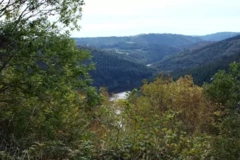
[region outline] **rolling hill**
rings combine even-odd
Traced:
[[[127,43],[120,43],[118,44],[112,45],[110,46],[102,47],[103,50],[112,51],[116,53],[120,54],[126,58],[129,58],[141,63],[145,64],[150,64],[160,60],[167,56],[180,52],[182,50],[179,48],[161,44],[147,44]]]
[[[233,33],[219,33],[215,34],[199,37],[194,37],[171,34],[144,34],[136,36],[122,37],[110,37],[88,38],[76,38],[77,44],[82,47],[90,49],[94,58],[92,60],[95,64],[96,70],[89,72],[94,80],[94,86],[99,87],[106,86],[110,92],[119,92],[133,89],[134,88],[140,86],[143,79],[147,79],[153,76],[157,71],[170,72],[173,77],[177,78],[186,74],[192,74],[194,78],[195,83],[200,85],[204,82],[207,82],[218,69],[227,69],[228,64],[239,58],[238,52],[240,54],[240,36],[233,37],[219,42],[207,41],[201,40],[201,38],[207,40],[217,40],[217,37],[223,38],[227,36],[236,35]],[[146,66],[152,64],[151,68]]]
[[[196,37],[200,38],[205,41],[219,41],[230,38],[235,36],[240,35],[240,32],[217,32],[219,33],[215,33],[202,36],[198,36]]]
[[[160,44],[172,46],[176,47],[180,47],[198,42],[202,41],[202,39],[197,37],[188,36],[177,34],[141,34],[139,35],[134,36],[116,37],[104,37],[84,38],[74,38],[76,41],[77,45],[88,45],[100,48],[104,47],[105,48],[110,45],[115,45],[121,43],[128,43],[147,44]]]
[[[171,75],[175,80],[179,78],[179,77],[183,77],[185,75],[192,75],[193,79],[195,84],[200,85],[201,85],[206,82],[210,82],[214,74],[217,73],[218,70],[227,70],[230,63],[239,62],[240,62],[240,51],[236,53],[231,55],[226,55],[220,58],[215,61],[205,64],[195,67],[184,70],[178,70],[171,73]]]
[[[205,64],[215,61],[224,56],[227,56],[232,55],[240,51],[240,36],[236,36],[231,38],[211,44],[195,50],[188,50],[188,49],[181,52],[172,56],[165,57],[164,59],[154,64],[153,65],[153,66],[162,71],[168,72],[186,69],[199,66]]]
[[[118,54],[123,55],[121,56],[128,55],[124,57],[142,63],[146,65],[162,60],[166,56],[172,55],[179,52],[183,49],[191,45],[202,42],[200,38],[175,34],[142,34],[137,36],[115,37],[107,37],[85,38],[75,38],[77,45],[82,46],[89,46],[98,48],[104,50],[111,51]]]

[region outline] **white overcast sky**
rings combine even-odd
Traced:
[[[231,31],[240,32],[240,0],[85,0],[86,5],[83,8],[83,15],[80,23],[82,29],[78,32],[72,32],[72,37],[88,37],[111,36],[122,36],[135,35],[143,33],[173,33],[191,35],[200,35],[224,31]]]

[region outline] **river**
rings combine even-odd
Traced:
[[[126,99],[129,92],[130,91],[125,91],[123,92],[117,93],[110,97],[110,101],[114,101],[122,99]]]

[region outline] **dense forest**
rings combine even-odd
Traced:
[[[213,43],[219,41],[239,35],[239,33],[235,32],[221,32],[202,36],[190,36],[175,34],[142,34],[134,36],[118,37],[105,37],[83,38],[74,38],[77,44],[81,46],[89,46],[98,48],[107,51],[111,51],[123,55],[127,55],[127,57],[133,59],[138,62],[145,64],[150,64],[158,62],[162,64],[162,60],[166,57],[170,56],[174,57],[174,55],[180,52],[186,52],[186,51],[190,52],[194,50],[200,49]]]
[[[52,0],[44,1],[36,0],[32,1],[2,0],[0,4],[0,138],[0,159],[41,160],[103,160],[126,159],[153,160],[157,159],[164,160],[238,160],[240,155],[240,68],[238,47],[239,36],[211,44],[203,45],[203,49],[194,50],[193,57],[201,52],[200,60],[207,63],[192,69],[191,73],[201,73],[198,78],[205,74],[209,75],[216,71],[210,82],[200,86],[194,84],[193,78],[188,75],[174,80],[170,77],[160,74],[150,81],[144,80],[143,84],[137,89],[133,89],[125,100],[111,101],[107,88],[97,88],[93,85],[108,87],[114,91],[116,86],[124,87],[139,86],[142,79],[154,75],[155,70],[138,61],[134,61],[133,57],[123,54],[79,46],[78,42],[71,38],[69,32],[75,29],[79,29],[78,21],[82,15],[83,1],[75,0],[56,1]],[[180,48],[184,52],[182,45],[187,46],[199,42],[200,38],[192,37],[176,36],[181,39],[180,45],[176,44],[179,39],[174,39],[172,34],[164,34],[169,40],[164,43],[172,43],[171,47]],[[131,41],[147,43],[148,47],[166,45],[158,42],[162,39],[152,34],[133,37]],[[154,39],[150,45],[145,41],[153,35]],[[212,55],[206,58],[212,59],[217,57],[216,61],[203,59],[205,55]],[[192,51],[175,55],[187,55]],[[188,73],[188,70],[181,70],[183,74]],[[228,64],[227,71],[217,69],[225,69]],[[113,39],[106,39],[110,43]],[[215,55],[215,51],[220,53]]]
[[[177,79],[182,76],[187,75],[192,75],[195,84],[200,85],[201,85],[205,82],[210,82],[214,74],[217,73],[218,70],[223,70],[227,71],[228,69],[229,64],[233,63],[240,62],[240,51],[239,51],[235,53],[237,54],[230,55],[226,55],[212,62],[208,63],[196,67],[188,68],[190,69],[180,70],[174,71],[170,73],[173,78],[176,79]]]
[[[189,49],[184,50],[177,54],[170,56],[166,57],[162,60],[154,64],[155,67],[163,71],[174,71],[180,69],[185,69],[198,66],[201,65],[212,62],[224,56],[228,56],[240,51],[240,36],[236,36],[225,40],[214,43],[213,44],[201,47],[195,50],[187,50]]]
[[[179,52],[182,49],[179,47],[175,47],[167,45],[159,44],[146,44],[128,43],[119,43],[121,44],[117,44],[109,46],[102,46],[101,48],[102,50],[111,51],[122,55],[126,57],[126,58],[130,58],[134,60],[135,61],[145,64],[150,64],[161,60],[166,56],[168,56]]]
[[[187,46],[203,41],[199,38],[189,36],[173,34],[143,34],[141,35],[125,37],[107,37],[85,38],[75,38],[76,43],[80,46],[88,46],[95,47],[107,51],[115,52],[116,54],[120,54],[126,58],[128,58],[137,62],[142,63],[146,65],[162,60],[166,56],[173,55],[179,52]]]
[[[156,72],[157,71],[153,69],[142,64],[131,61],[127,58],[125,58],[119,55],[112,53],[95,49],[90,49],[92,57],[94,57],[90,60],[95,64],[95,69],[92,71],[90,71],[90,74],[94,81],[93,80],[93,85],[99,88],[104,87],[108,88],[109,93],[110,92],[114,92],[115,93],[125,91],[129,91],[135,88],[140,87],[142,80],[152,78]]]
[[[217,42],[205,41],[193,42],[195,41],[188,42],[188,44],[181,47],[173,47],[179,38],[180,36],[182,40],[186,40],[185,36],[166,34],[149,34],[148,36],[142,35],[148,43],[123,42],[119,43],[117,42],[124,37],[117,37],[112,41],[117,43],[110,45],[104,41],[99,41],[99,49],[95,50],[102,54],[95,54],[97,53],[92,51],[93,61],[96,65],[96,71],[91,72],[92,77],[94,80],[94,86],[100,87],[103,86],[107,87],[110,92],[115,92],[130,90],[140,85],[142,80],[151,78],[151,75],[157,75],[158,72],[162,72],[168,75],[169,73],[174,79],[178,79],[181,76],[188,74],[192,75],[196,84],[201,85],[205,82],[209,82],[212,76],[220,69],[226,70],[229,64],[235,61],[239,61],[238,54],[240,51],[238,43],[240,37],[238,36]],[[238,33],[226,32],[208,35],[206,37],[214,39],[228,37],[236,35]],[[156,37],[168,40],[169,36],[177,39],[172,45],[169,41],[168,45],[162,44],[152,44]],[[129,66],[125,63],[120,63],[120,59],[124,61],[129,61],[126,63],[139,63],[136,70],[130,70],[135,74],[130,74]],[[79,38],[77,41],[84,41],[87,39],[90,44],[94,44],[98,40],[103,38],[83,38],[83,40]],[[117,68],[113,63],[109,63],[113,57],[118,57]],[[151,69],[143,66],[144,65],[151,66]],[[107,39],[112,37],[107,37],[102,39]],[[156,41],[157,43],[161,43],[160,41]],[[177,46],[181,46],[179,42]],[[82,48],[87,47],[83,45]],[[152,73],[148,72],[151,70]],[[200,36],[204,38],[205,36]]]

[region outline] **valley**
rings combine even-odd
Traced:
[[[155,0],[145,1],[114,1],[104,0],[98,1],[70,0],[0,0],[0,160],[7,160],[240,160],[240,52],[239,11],[240,1],[234,0],[229,1],[205,0],[159,1]]]
[[[111,92],[116,93],[128,90],[141,86],[143,79],[150,80],[152,79],[160,73],[170,75],[175,79],[188,74],[192,75],[195,83],[201,85],[205,82],[209,82],[212,75],[218,71],[218,69],[226,69],[228,65],[234,61],[239,61],[238,55],[240,52],[240,37],[237,32],[220,32],[212,34],[200,36],[190,36],[175,34],[141,34],[136,36],[116,37],[77,38],[75,40],[78,46],[89,49],[91,52],[93,57],[92,61],[96,66],[96,70],[91,72],[90,73],[94,80],[93,85],[97,87],[106,87]],[[212,67],[218,64],[226,64],[219,67]]]

